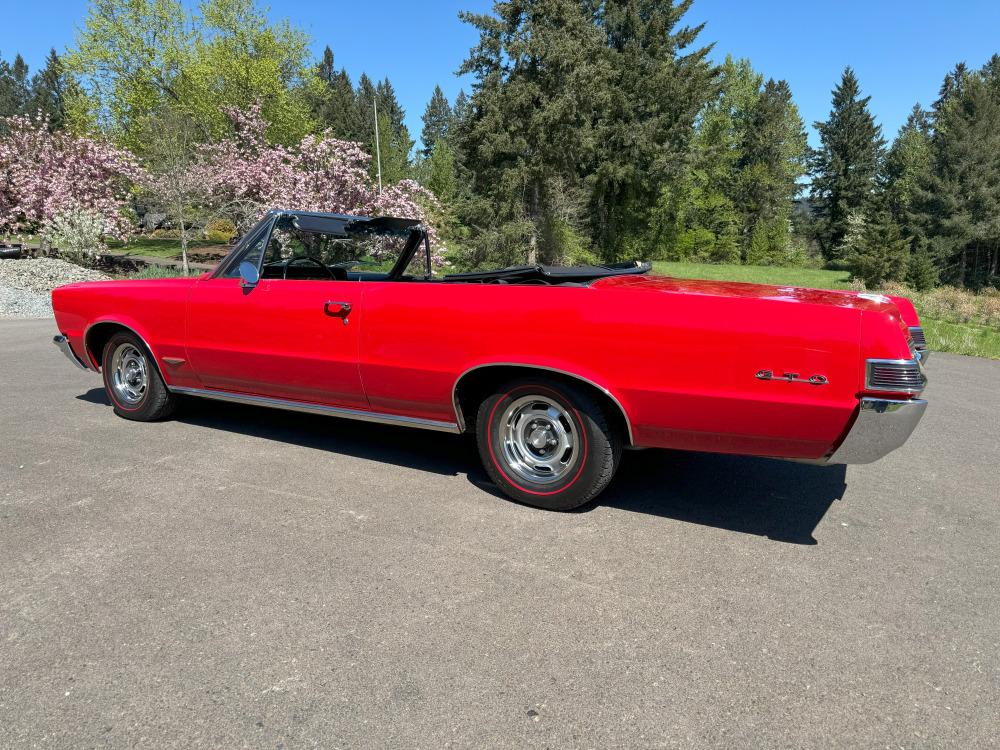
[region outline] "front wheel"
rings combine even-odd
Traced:
[[[533,378],[513,381],[483,401],[479,409],[477,421],[477,439],[480,455],[486,471],[504,493],[519,502],[550,510],[569,510],[584,504],[598,495],[610,482],[619,463],[622,447],[621,436],[614,430],[600,404],[586,392],[578,387],[548,378]]]
[[[104,349],[102,360],[102,373],[106,392],[117,415],[128,419],[138,421],[154,421],[167,417],[175,410],[177,397],[169,392],[162,379],[150,352],[135,334],[123,331],[112,335]]]

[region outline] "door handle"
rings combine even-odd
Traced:
[[[324,306],[324,311],[326,315],[333,317],[338,317],[342,319],[344,325],[348,325],[348,317],[352,309],[351,303],[340,301],[327,301]]]

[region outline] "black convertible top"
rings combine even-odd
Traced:
[[[550,284],[585,283],[610,276],[644,274],[649,272],[652,267],[650,262],[631,261],[623,263],[567,267],[535,265],[515,266],[492,271],[473,272],[450,274],[443,277],[442,281],[496,283],[535,283]]]
[[[305,231],[339,235],[375,233],[405,235],[414,230],[419,231],[422,227],[419,220],[393,217],[378,217],[374,218],[344,215],[296,212],[291,214],[294,218],[295,226]]]

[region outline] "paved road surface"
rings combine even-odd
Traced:
[[[596,506],[571,514],[544,513],[504,501],[490,488],[470,443],[462,438],[207,402],[194,402],[176,422],[133,424],[113,416],[96,375],[76,371],[50,343],[53,324],[0,321],[0,747],[601,747],[995,747],[1000,726],[1000,363],[938,354],[931,361],[930,408],[914,440],[884,461],[868,467],[825,468],[755,459],[651,451],[627,454],[618,478]]]

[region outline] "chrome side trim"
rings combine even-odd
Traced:
[[[619,409],[626,425],[628,436],[627,447],[634,446],[632,426],[627,413],[619,400],[606,388],[586,378],[567,371],[556,368],[539,365],[511,362],[491,362],[472,367],[461,373],[454,383],[452,391],[452,400],[458,427],[460,432],[465,432],[466,425],[457,396],[458,387],[465,376],[477,370],[493,367],[516,367],[553,372],[571,377],[587,384],[597,389],[607,396]]]
[[[153,349],[141,334],[130,326],[115,320],[102,320],[88,325],[84,332],[83,338],[85,350],[89,360],[90,358],[89,339],[89,335],[92,328],[102,325],[114,325],[126,329],[135,335],[143,344],[150,353],[159,375],[163,380],[163,374],[159,364],[159,360]],[[100,372],[100,364],[94,370]]]
[[[915,429],[926,409],[927,401],[919,399],[907,400],[892,400],[873,398],[862,398],[855,422],[841,444],[829,459],[828,464],[864,464],[876,461],[903,445]]]
[[[60,334],[53,337],[53,342],[75,366],[83,370],[88,370],[85,364],[82,363],[73,351],[66,336]]]
[[[461,431],[456,423],[330,406],[318,404],[224,391],[175,386],[168,386],[169,390],[174,393],[230,402],[272,408],[385,424],[411,427],[458,434]]]

